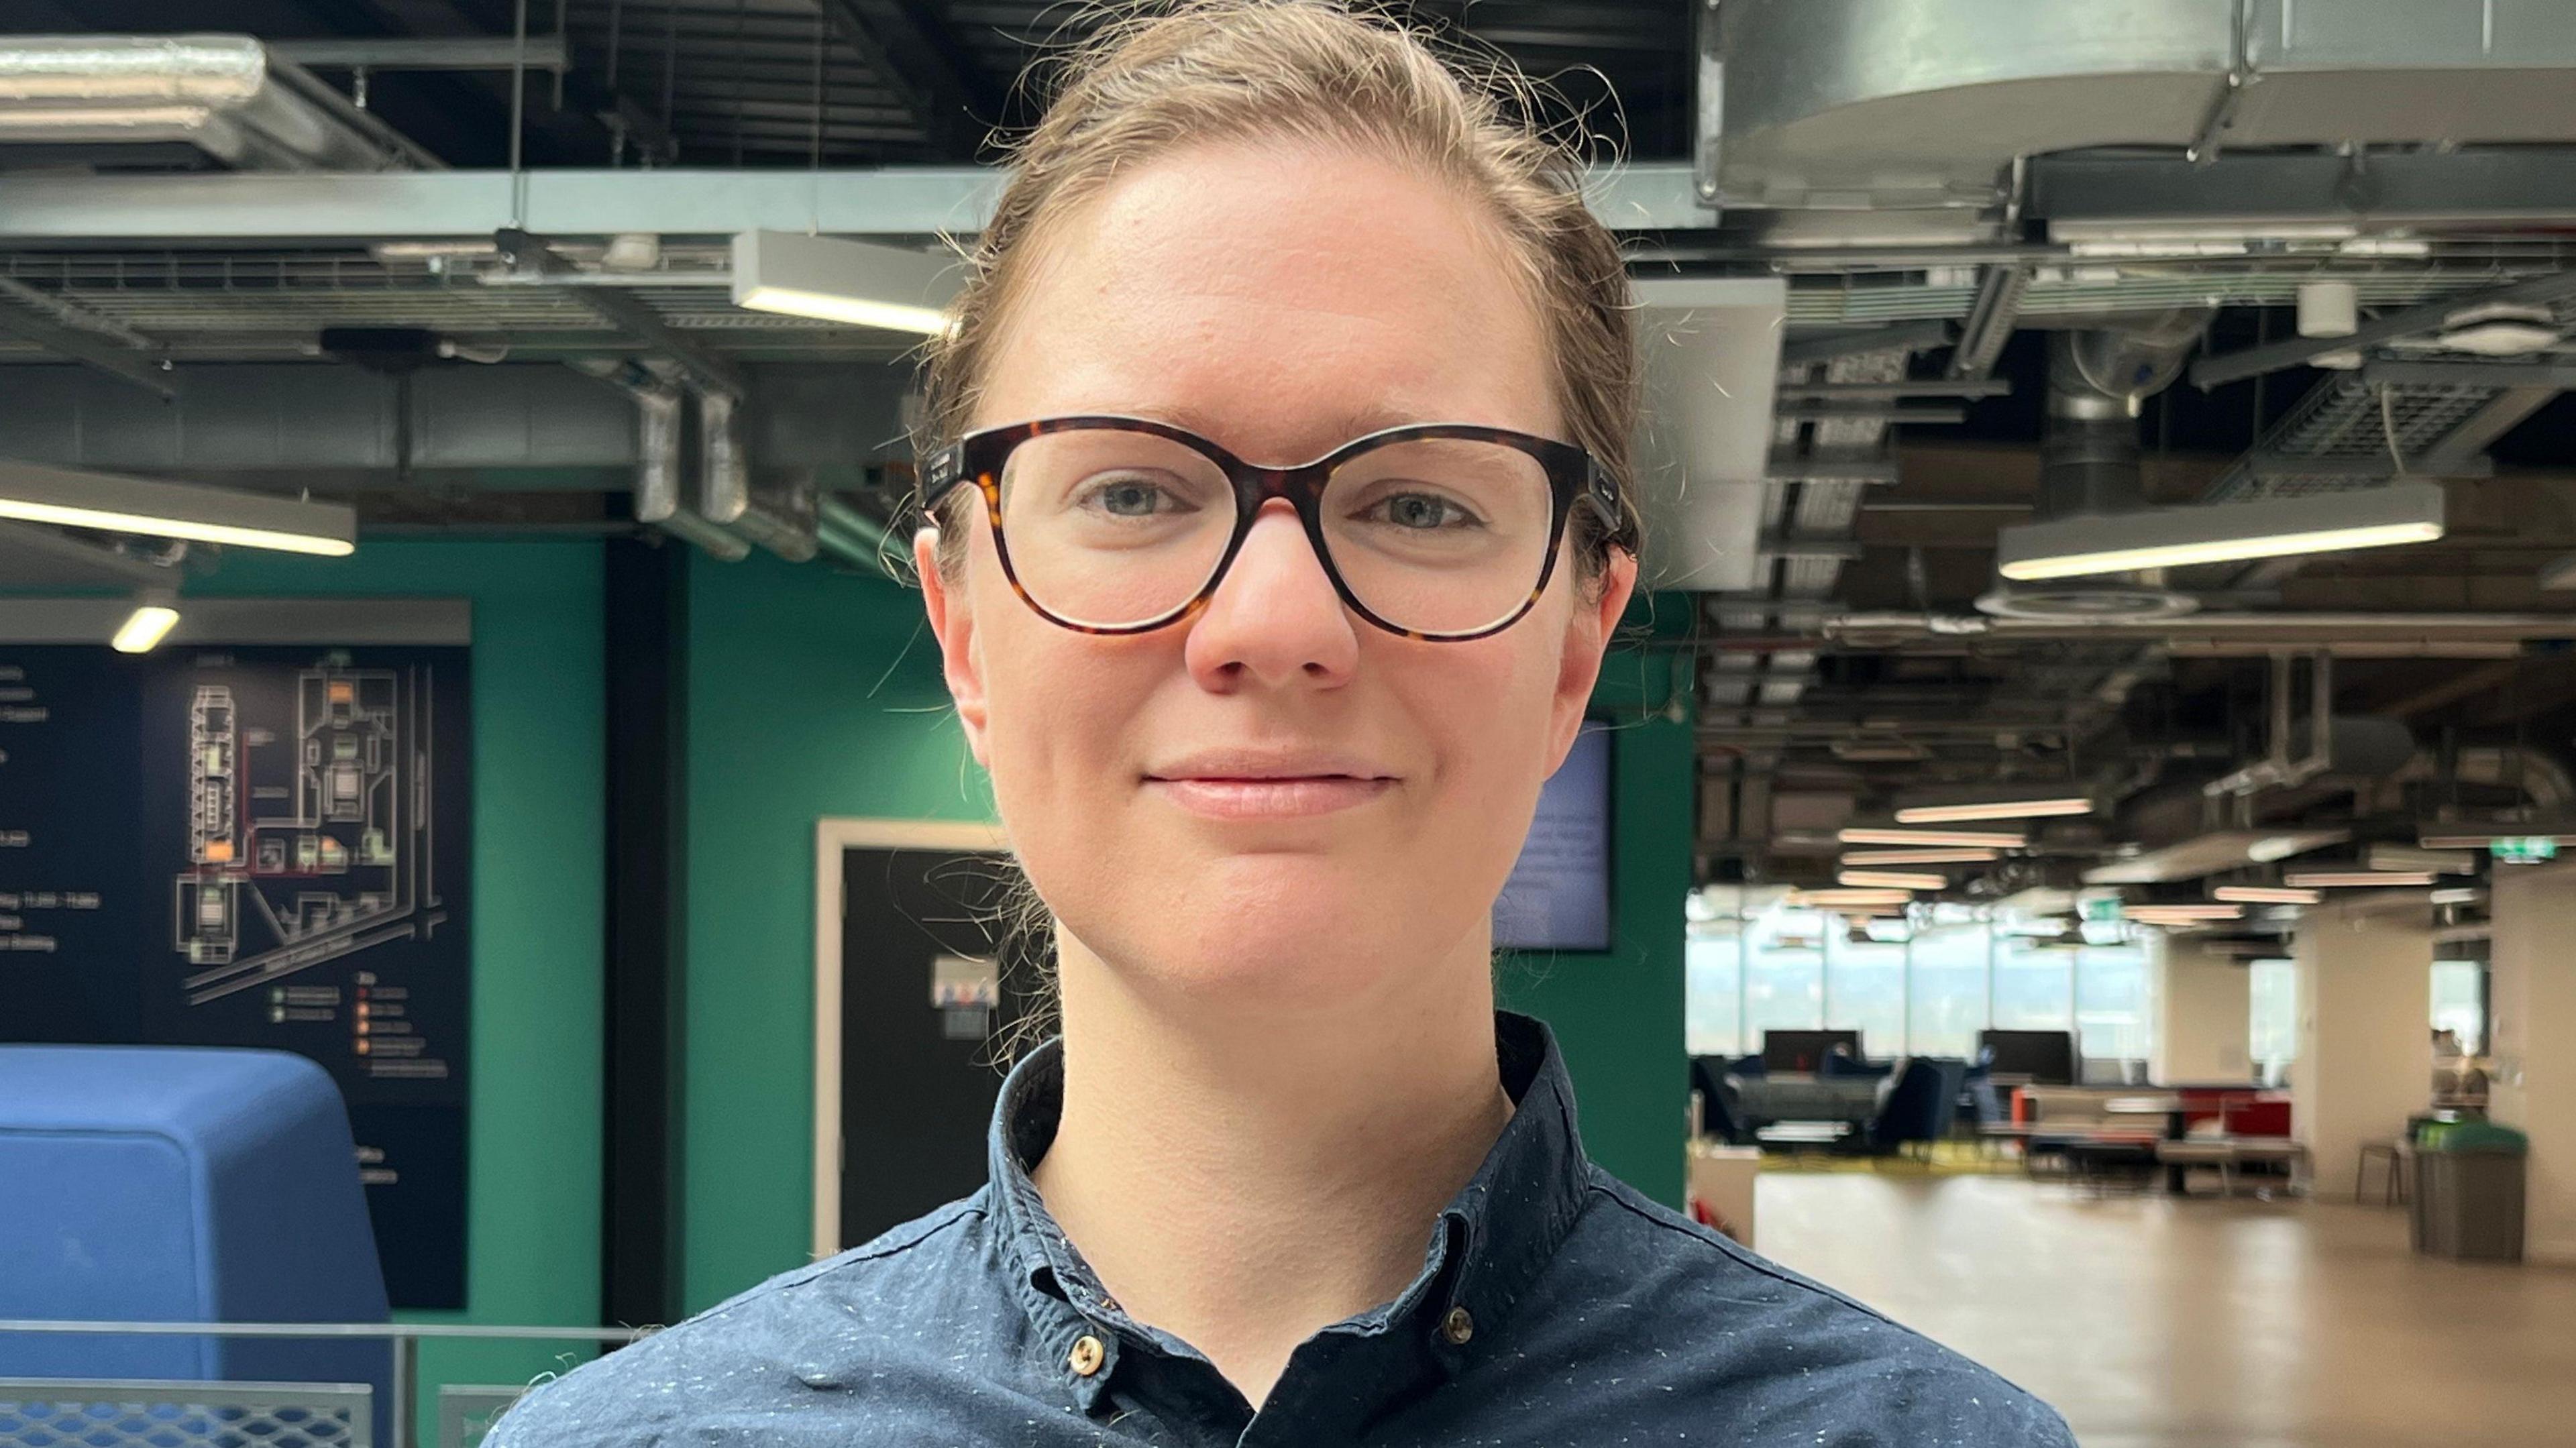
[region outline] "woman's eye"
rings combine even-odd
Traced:
[[[1112,517],[1141,518],[1179,510],[1179,502],[1170,492],[1149,481],[1131,478],[1109,480],[1095,484],[1086,490],[1080,502]]]
[[[1368,512],[1401,529],[1426,531],[1473,526],[1478,520],[1463,507],[1445,498],[1427,494],[1405,493],[1384,498]]]

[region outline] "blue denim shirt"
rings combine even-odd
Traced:
[[[1027,1172],[1052,1142],[1060,1110],[1061,1040],[1052,1040],[1018,1063],[1003,1085],[989,1136],[990,1182],[977,1192],[831,1259],[785,1273],[697,1316],[536,1389],[502,1420],[488,1448],[675,1448],[679,1445],[1151,1445],[1776,1444],[1828,1448],[1874,1445],[2072,1445],[2051,1409],[1985,1369],[1651,1201],[1589,1162],[1580,1145],[1569,1083],[1550,1029],[1532,1017],[1497,1012],[1498,1063],[1517,1108],[1477,1173],[1432,1225],[1420,1271],[1396,1299],[1319,1330],[1297,1347],[1259,1411],[1189,1343],[1123,1312],[1051,1218]]]

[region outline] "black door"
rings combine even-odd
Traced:
[[[1002,1077],[998,1040],[1017,1016],[1016,993],[1029,985],[1025,969],[1000,970],[994,914],[1006,868],[995,854],[954,850],[849,848],[843,860],[841,1246],[854,1246],[975,1190],[986,1180],[985,1134]]]

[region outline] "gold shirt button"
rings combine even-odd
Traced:
[[[1471,1339],[1474,1329],[1473,1316],[1463,1307],[1453,1307],[1443,1318],[1440,1329],[1443,1337],[1452,1344],[1463,1345]]]
[[[1095,1336],[1086,1334],[1077,1339],[1069,1354],[1069,1365],[1076,1374],[1086,1377],[1094,1376],[1103,1365],[1105,1354],[1103,1343]]]

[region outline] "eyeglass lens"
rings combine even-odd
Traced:
[[[1011,451],[1001,484],[1004,538],[1019,583],[1042,609],[1070,623],[1101,628],[1129,627],[1162,618],[1191,601],[1215,574],[1238,521],[1235,489],[1217,463],[1181,443],[1149,433],[1097,428],[1039,434]],[[1482,440],[1436,438],[1395,441],[1347,459],[1331,475],[1320,498],[1320,522],[1331,561],[1355,599],[1388,625],[1424,633],[1469,633],[1498,624],[1518,609],[1541,578],[1549,540],[1554,495],[1543,463],[1517,448]]]

